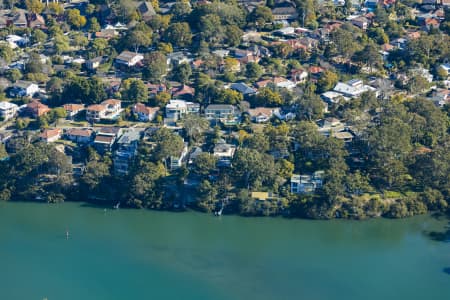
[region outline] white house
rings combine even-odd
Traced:
[[[11,97],[22,97],[26,96],[31,97],[40,90],[37,84],[31,82],[25,81],[17,81],[13,86],[9,93]]]
[[[145,58],[142,54],[129,51],[124,51],[118,55],[115,59],[116,64],[120,65],[124,65],[128,67],[131,67],[142,61]]]
[[[171,156],[170,159],[170,169],[173,170],[181,167],[186,159],[188,152],[188,150],[187,143],[185,143],[184,147],[181,152],[180,155],[176,156]]]
[[[8,120],[14,117],[16,114],[18,110],[18,106],[15,104],[9,102],[3,101],[4,102],[0,102],[0,118],[4,121]]]
[[[228,167],[231,165],[231,161],[235,153],[236,149],[235,145],[225,143],[225,141],[221,141],[215,145],[213,155],[218,158],[217,166],[222,167]]]
[[[334,89],[333,90],[338,93],[342,94],[345,97],[351,98],[355,98],[359,96],[365,92],[372,91],[376,92],[376,89],[370,86],[364,84],[362,80],[358,79],[353,79],[346,82],[347,83],[338,82]]]
[[[191,113],[198,113],[200,109],[200,107],[198,103],[189,102],[182,100],[178,100],[174,99],[176,100],[170,100],[170,101],[166,106],[165,110],[166,116],[169,119],[177,120],[181,118],[185,115]]]
[[[248,111],[252,121],[256,123],[264,123],[269,121],[272,117],[272,116],[276,116],[280,119],[280,109],[278,108],[256,107],[258,108],[250,109]]]

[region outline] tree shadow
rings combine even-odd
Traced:
[[[426,235],[431,239],[435,241],[449,243],[450,241],[450,221],[446,227],[445,227],[444,231],[433,231],[425,232]]]

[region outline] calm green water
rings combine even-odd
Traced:
[[[196,213],[172,213],[130,210],[106,211],[77,204],[47,205],[23,203],[0,203],[0,299],[14,300],[41,299],[47,296],[48,300],[122,299],[350,299],[450,299],[450,275],[443,270],[450,266],[450,243],[433,240],[424,232],[445,230],[446,221],[423,217],[404,220],[375,220],[359,222],[345,221],[316,221],[224,216],[220,218]],[[64,236],[67,228],[70,232],[69,240]]]

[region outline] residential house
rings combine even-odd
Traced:
[[[228,119],[236,117],[236,112],[237,112],[236,108],[232,105],[218,104],[211,104],[206,107],[205,112],[205,117],[208,119]]]
[[[297,85],[293,82],[285,78],[281,77],[274,77],[273,80],[272,80],[276,87],[281,88],[285,88],[289,90],[291,90],[295,88],[296,86]]]
[[[150,97],[153,97],[162,92],[164,92],[168,89],[167,88],[164,84],[154,84],[148,83],[146,84],[148,91],[148,93]]]
[[[9,102],[5,101],[1,101],[3,102],[0,102],[0,117],[2,121],[5,121],[10,119],[14,117],[16,114],[18,110],[18,106],[16,104]]]
[[[12,87],[9,92],[10,97],[31,97],[40,90],[37,84],[27,81],[18,80]]]
[[[231,162],[234,156],[236,150],[236,146],[229,144],[225,143],[225,141],[221,141],[215,145],[213,155],[218,158],[217,165],[219,167],[229,167],[231,166]]]
[[[102,154],[107,152],[111,152],[113,148],[115,142],[117,138],[121,135],[122,131],[121,128],[115,127],[106,127],[99,129],[96,134],[94,141],[94,147],[98,152]]]
[[[136,9],[143,21],[147,22],[151,20],[156,14],[155,10],[151,2],[144,1],[137,3]]]
[[[67,116],[68,119],[72,119],[79,113],[85,109],[83,104],[64,104],[63,107],[66,112]]]
[[[129,165],[132,158],[136,155],[141,134],[141,130],[134,129],[130,129],[125,131],[118,140],[117,143],[118,148],[114,154],[113,162],[115,174],[120,176],[128,174],[129,169]]]
[[[139,63],[145,58],[142,54],[129,51],[124,51],[118,55],[115,59],[115,63],[118,65],[122,65],[127,67],[131,67],[135,66]]]
[[[254,95],[257,91],[253,88],[244,83],[240,82],[241,83],[235,83],[231,84],[230,88],[241,93],[246,97]]]
[[[139,121],[145,122],[152,121],[155,119],[156,115],[160,108],[158,107],[150,107],[144,106],[146,105],[142,103],[138,103],[134,105],[132,109],[134,114],[136,114]]]
[[[336,132],[340,132],[345,130],[345,124],[340,121],[339,119],[331,117],[319,121],[318,123],[319,127],[319,131],[322,135],[329,136]]]
[[[0,29],[2,29],[13,25],[14,26],[20,28],[26,28],[27,24],[26,11],[22,9],[15,8],[14,10],[0,10]]]
[[[170,102],[166,105],[165,110],[166,117],[175,121],[183,117],[184,115],[194,113],[194,114],[198,114],[200,110],[200,105],[197,103],[188,102],[183,100],[170,100]]]
[[[280,116],[280,109],[278,108],[256,107],[258,108],[250,109],[248,110],[248,114],[249,114],[252,121],[256,123],[263,123],[267,122],[274,116]]]
[[[42,15],[34,13],[30,13],[29,15],[28,13],[28,26],[29,28],[38,29],[46,29],[46,25],[44,17]]]
[[[91,105],[86,108],[86,120],[90,122],[98,122],[102,119],[103,119],[106,113],[106,107],[102,105],[98,104],[93,104],[95,105]]]
[[[345,97],[351,98],[355,98],[359,96],[365,92],[372,91],[376,92],[376,89],[370,86],[364,84],[362,80],[358,79],[353,79],[346,82],[347,83],[338,82],[334,89],[333,90],[338,93],[342,94]]]
[[[122,111],[121,106],[121,101],[114,99],[109,99],[104,101],[100,104],[88,106],[86,109],[86,117],[87,121],[92,122],[98,122],[101,120],[113,120],[117,119]]]
[[[65,135],[67,139],[76,143],[83,144],[88,144],[92,142],[93,134],[94,133],[92,129],[71,128],[71,129],[66,130]]]
[[[302,69],[292,69],[289,74],[290,81],[291,80],[295,84],[301,83],[305,83],[308,77],[308,73],[306,70]]]
[[[27,104],[25,108],[24,109],[24,113],[29,115],[33,117],[33,118],[37,118],[51,111],[51,110],[47,105],[43,104],[40,102],[35,100]]]
[[[299,16],[296,7],[294,3],[289,1],[279,1],[272,10],[272,14],[275,21],[292,21],[297,20]]]
[[[366,18],[362,16],[357,16],[359,17],[353,18],[350,20],[353,25],[357,27],[358,27],[363,30],[367,30],[369,24],[369,20]]]
[[[113,38],[119,35],[119,32],[114,29],[103,29],[100,31],[95,33],[95,38],[100,38],[108,40]]]
[[[171,91],[173,97],[176,98],[184,98],[191,99],[194,97],[195,93],[195,89],[187,85],[182,85],[178,87],[174,87]]]
[[[44,130],[39,136],[39,138],[43,141],[50,143],[54,142],[60,139],[61,138],[62,130],[59,128],[56,128],[52,129],[44,129]]]
[[[279,199],[278,195],[277,195],[272,192],[251,192],[251,198],[257,201],[268,201],[277,200]]]
[[[339,140],[341,140],[345,142],[345,143],[349,143],[353,141],[354,135],[349,131],[341,131],[337,132],[333,132],[332,131],[331,136]]]
[[[433,95],[432,100],[437,106],[442,107],[447,104],[450,104],[450,90],[448,89],[437,89],[437,90],[433,92]]]
[[[321,98],[328,103],[333,104],[337,104],[343,101],[347,101],[351,100],[347,97],[345,97],[340,93],[338,93],[333,91],[329,91],[321,94]]]
[[[91,71],[93,71],[97,69],[101,64],[103,61],[103,57],[101,56],[91,59],[86,61],[85,64],[87,69]]]
[[[302,175],[296,174],[292,175],[291,180],[291,193],[298,194],[309,194],[314,193],[316,189],[321,188],[323,184],[324,171],[317,171],[310,175]]]
[[[424,78],[430,83],[433,81],[433,76],[428,69],[424,68],[414,68],[416,69],[411,69],[410,71],[413,76],[420,76]]]
[[[176,66],[183,63],[190,63],[192,59],[189,58],[185,53],[181,52],[174,52],[167,55],[167,65],[171,65]]]
[[[170,170],[174,170],[179,168],[184,164],[188,154],[188,145],[189,144],[185,143],[183,148],[179,155],[175,156],[171,156],[169,162],[170,160],[170,164],[169,166]]]

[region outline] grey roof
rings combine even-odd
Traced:
[[[222,110],[229,109],[234,110],[235,107],[233,105],[223,104],[211,104],[207,106],[206,110]]]
[[[141,131],[132,129],[131,129],[123,133],[123,134],[118,141],[118,144],[130,144],[136,141],[139,141],[141,135]]]
[[[246,94],[251,94],[256,93],[256,90],[248,86],[247,84],[243,83],[234,83],[231,85],[231,89],[235,90],[239,92],[240,92],[245,95]]]

